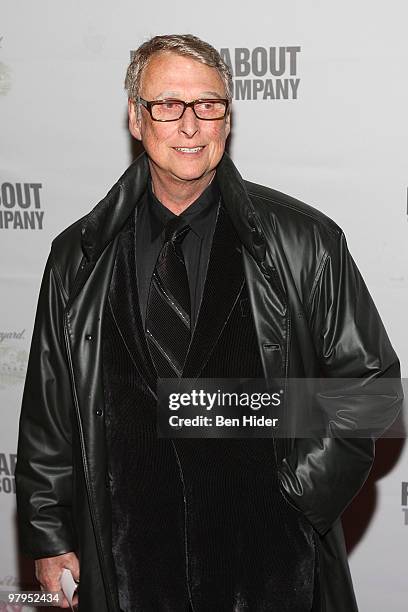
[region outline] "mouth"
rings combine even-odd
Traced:
[[[196,147],[173,147],[174,150],[180,153],[185,154],[196,154],[201,152],[204,148],[204,146],[198,146]]]

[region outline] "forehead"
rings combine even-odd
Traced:
[[[226,94],[223,80],[217,70],[189,57],[184,57],[172,52],[158,52],[153,55],[142,74],[141,83],[142,96],[151,99],[163,95],[182,95],[190,91],[194,96],[203,93],[214,93],[222,97]]]

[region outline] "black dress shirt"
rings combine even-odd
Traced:
[[[181,215],[187,222],[191,228],[182,243],[182,250],[184,258],[189,282],[191,303],[191,321],[193,330],[196,323],[204,287],[211,247],[220,200],[220,192],[215,178],[201,195]],[[148,187],[138,207],[136,229],[136,268],[140,308],[144,327],[145,324],[146,309],[151,279],[158,255],[163,245],[164,237],[163,231],[166,224],[170,219],[176,216],[157,199],[153,192],[150,180]]]

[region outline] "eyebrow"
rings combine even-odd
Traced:
[[[154,99],[157,100],[168,98],[173,98],[180,99],[179,96],[180,96],[179,92],[168,91],[164,91],[157,95]],[[201,97],[206,96],[211,96],[211,98],[223,99],[223,97],[220,93],[213,91],[204,91],[206,92],[201,92],[198,97],[198,99],[201,99]]]

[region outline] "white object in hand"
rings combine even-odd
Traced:
[[[61,588],[72,610],[73,610],[73,597],[78,586],[78,585],[73,578],[71,571],[68,569],[64,568],[62,572],[60,580]]]

